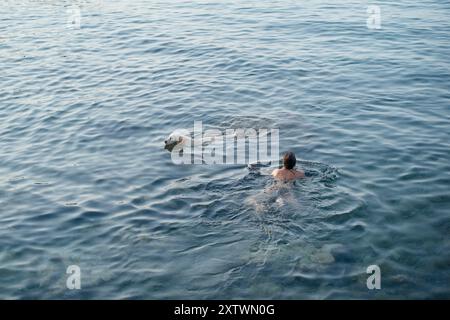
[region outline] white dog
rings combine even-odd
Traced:
[[[165,141],[165,145],[164,149],[166,149],[170,152],[172,151],[175,146],[180,145],[182,146],[191,144],[191,135],[189,131],[185,130],[181,130],[177,129],[178,130],[173,131]]]

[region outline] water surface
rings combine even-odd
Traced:
[[[367,29],[367,1],[113,1],[3,1],[0,12],[0,239],[0,298],[210,299],[309,299],[450,298],[450,192],[450,92],[449,4],[442,1],[376,1],[382,11],[382,30]],[[270,167],[251,170],[244,165],[224,166],[174,166],[162,142],[174,128],[191,128],[195,119],[212,128],[263,127],[280,129],[281,151],[293,149],[308,177],[292,186],[277,186],[270,177]],[[366,288],[366,267],[379,264],[382,274],[382,290],[371,291]],[[82,290],[66,289],[66,268],[73,263],[82,269]],[[67,23],[73,6],[80,5],[81,21],[79,30]]]

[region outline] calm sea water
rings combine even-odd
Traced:
[[[368,1],[357,1],[98,1],[10,0],[0,4],[0,298],[212,299],[223,298],[329,299],[342,298],[450,298],[450,58],[450,4],[444,1],[376,1],[381,8],[381,30],[371,30],[366,27]],[[163,146],[164,139],[176,128],[192,128],[195,119],[212,128],[280,128],[281,151],[294,150],[308,178],[292,186],[275,186],[269,175],[272,166],[250,171],[245,165],[219,166],[176,166]],[[66,289],[66,267],[77,264],[82,271],[81,290]],[[381,290],[368,291],[366,268],[375,264],[381,268]],[[80,29],[77,24],[76,6],[80,6]]]

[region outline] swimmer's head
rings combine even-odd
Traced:
[[[296,158],[294,153],[292,152],[288,152],[284,154],[283,159],[283,163],[285,168],[291,170],[289,169],[293,169],[296,164]]]

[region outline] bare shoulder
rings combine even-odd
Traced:
[[[272,176],[277,176],[278,172],[279,174],[279,169],[274,169],[272,172]]]
[[[297,170],[296,173],[296,178],[305,178],[305,175],[303,171],[301,170]]]

